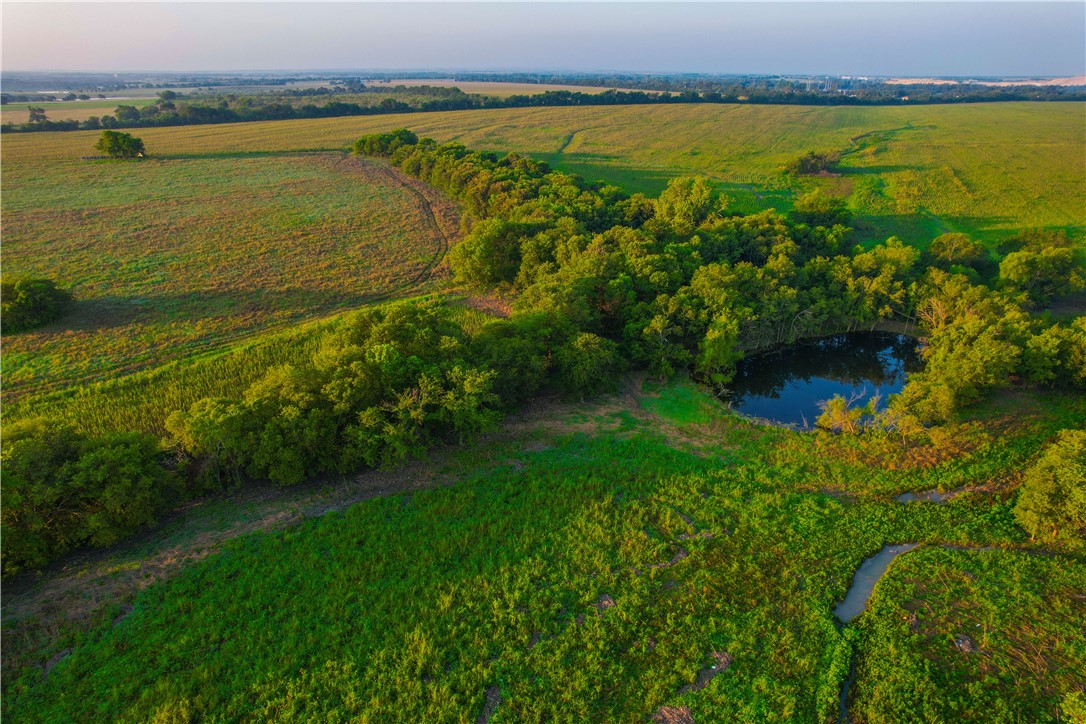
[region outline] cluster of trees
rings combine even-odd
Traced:
[[[604,92],[548,91],[539,94],[498,97],[464,93],[456,88],[422,86],[368,87],[352,80],[331,89],[285,90],[263,95],[241,96],[231,94],[203,100],[183,100],[171,91],[164,92],[156,102],[140,108],[130,105],[119,105],[113,114],[80,120],[48,121],[43,113],[24,124],[7,123],[0,125],[1,132],[59,131],[172,126],[443,111],[504,108],[711,103],[797,104],[802,105],[867,105],[911,103],[984,102],[1004,100],[1082,100],[1086,95],[1079,90],[1048,87],[1032,89],[994,89],[982,86],[948,86],[959,90],[950,93],[945,86],[926,86],[906,92],[905,86],[865,85],[846,89],[819,83],[819,87],[761,78],[723,83],[704,80],[682,82],[654,77],[651,82],[635,82],[624,87],[636,90],[609,90]],[[301,99],[335,96],[351,93],[355,101],[327,100],[322,104],[292,102]],[[814,170],[803,170],[798,173],[816,173],[827,170],[834,160],[811,158]],[[594,86],[593,79],[614,84],[613,80],[577,77],[562,82]],[[364,98],[369,94],[386,95],[381,100]]]
[[[38,278],[26,278],[0,283],[0,327],[4,334],[22,332],[42,326],[59,318],[65,313],[73,297],[69,291],[57,287],[55,281]]]
[[[87,93],[83,92],[78,93],[70,92],[63,95],[36,93],[21,94],[15,93],[0,93],[0,105],[7,105],[15,103],[56,102],[61,101],[90,100],[92,96]],[[105,98],[104,94],[98,94],[98,98]]]
[[[755,103],[822,105],[859,105],[947,103],[966,102],[1084,100],[1086,93],[1082,87],[1034,86],[998,87],[973,83],[951,84],[891,84],[882,79],[832,76],[791,77],[768,75],[665,74],[597,73],[479,73],[457,73],[453,80],[589,86],[673,93],[694,93],[705,97]],[[406,78],[446,78],[445,73],[383,73],[370,77],[390,81]]]
[[[790,217],[769,211],[743,217],[703,179],[675,178],[655,200],[578,178],[526,157],[474,152],[457,143],[441,144],[403,130],[358,138],[355,152],[382,158],[461,202],[465,238],[450,251],[451,270],[466,285],[516,294],[510,318],[465,326],[463,309],[435,300],[363,309],[329,334],[313,357],[271,371],[238,399],[204,399],[168,418],[170,455],[136,438],[76,440],[57,448],[48,424],[30,427],[3,448],[4,471],[24,476],[3,492],[4,537],[39,541],[5,546],[4,571],[38,564],[73,544],[110,541],[152,518],[180,495],[196,494],[254,478],[288,486],[316,474],[393,464],[442,441],[456,442],[488,428],[507,410],[548,387],[582,397],[607,387],[629,365],[667,375],[684,369],[708,384],[727,385],[744,353],[805,338],[875,326],[888,318],[907,321],[927,329],[926,365],[882,413],[832,402],[822,423],[848,432],[862,429],[868,416],[904,438],[1015,379],[1046,385],[1086,386],[1086,319],[1055,325],[1026,311],[1036,291],[998,277],[995,290],[960,272],[979,255],[968,239],[942,238],[928,256],[894,238],[867,249],[852,245],[844,207],[817,193],[800,200]],[[103,513],[92,528],[85,522],[109,485],[120,485],[138,508]],[[1050,245],[1027,234],[1006,254],[1044,254]],[[122,475],[110,472],[106,461],[124,447],[138,461]],[[36,461],[53,448],[64,451],[47,464]]]
[[[183,490],[182,479],[171,468],[171,461],[154,437],[131,432],[88,439],[70,429],[42,421],[29,421],[5,426],[2,454],[3,477],[1,518],[3,533],[3,572],[7,575],[29,567],[39,567],[65,552],[83,544],[107,546],[154,522],[158,515],[180,501]]]
[[[40,419],[6,428],[0,463],[5,471],[0,516],[3,532],[3,574],[40,566],[75,546],[107,546],[149,524],[183,500],[254,479],[287,486],[322,473],[342,473],[397,463],[441,442],[460,442],[493,426],[507,410],[551,384],[575,394],[589,394],[613,382],[623,365],[612,342],[578,331],[555,315],[537,314],[510,320],[496,319],[469,334],[459,321],[464,310],[433,299],[361,310],[328,335],[312,358],[271,370],[237,399],[207,398],[171,415],[165,425],[174,438],[164,442],[136,433],[88,438]]]

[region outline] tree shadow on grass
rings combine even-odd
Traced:
[[[278,289],[241,290],[234,292],[211,291],[133,296],[108,296],[75,301],[68,315],[49,328],[77,331],[98,332],[133,325],[157,326],[174,323],[193,324],[214,320],[237,319],[239,329],[259,325],[262,319],[302,319],[324,313],[355,308],[396,297],[396,291],[356,292],[344,293],[333,290],[314,290],[302,288]]]
[[[191,160],[227,159],[268,158],[319,155],[334,153],[346,153],[349,149],[345,147],[330,147],[326,148],[295,149],[275,151],[231,151],[200,153],[188,153],[152,154],[148,156],[148,160],[163,161]]]

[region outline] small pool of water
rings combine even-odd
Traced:
[[[820,403],[839,394],[848,399],[855,397],[857,405],[863,406],[870,396],[877,393],[883,398],[900,391],[909,372],[918,371],[922,366],[918,340],[902,335],[874,332],[862,332],[836,335],[806,341],[767,353],[752,355],[738,363],[736,375],[725,398],[733,409],[746,415],[804,429],[812,428],[821,411]]]

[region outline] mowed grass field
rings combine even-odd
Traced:
[[[592,180],[605,180],[630,191],[655,195],[674,175],[697,174],[710,178],[745,212],[771,207],[787,211],[795,195],[820,185],[832,194],[849,198],[864,240],[880,240],[894,233],[918,245],[945,231],[963,231],[991,243],[1025,228],[1060,227],[1079,233],[1086,231],[1086,117],[1082,103],[996,103],[905,107],[836,107],[695,105],[517,109],[292,121],[140,130],[150,150],[162,154],[246,153],[314,149],[343,149],[363,133],[407,127],[441,141],[458,141],[472,148],[529,154]],[[781,172],[790,161],[810,150],[843,152],[840,177],[794,179]],[[94,132],[55,135],[42,152],[44,158],[72,158],[93,145]],[[5,139],[5,147],[34,142],[13,136]]]
[[[35,332],[4,337],[3,370],[5,400],[102,379],[204,353],[240,339],[374,301],[427,288],[457,226],[455,209],[439,195],[381,165],[335,153],[173,156],[123,162],[43,157],[64,135],[34,134],[3,143],[3,256],[5,276],[43,276],[72,288],[77,300],[69,316]],[[73,144],[76,153],[91,152]]]
[[[1062,698],[1081,687],[1086,648],[1080,635],[1086,578],[1080,550],[1035,548],[1015,525],[1006,503],[1020,470],[1059,429],[1083,418],[1083,399],[1027,392],[1009,415],[1001,404],[978,411],[985,423],[955,426],[941,442],[905,451],[885,438],[802,434],[738,420],[693,386],[639,388],[632,380],[626,395],[530,413],[474,448],[444,452],[412,468],[229,501],[210,501],[184,512],[137,544],[91,555],[47,576],[43,585],[7,590],[3,714],[13,721],[177,720],[595,722],[690,721],[836,722],[840,691],[856,664],[847,699],[853,721],[1058,721]],[[888,543],[921,543],[895,563],[876,587],[869,610],[842,627],[832,615],[860,563]],[[897,492],[979,485],[944,505],[895,502]],[[954,645],[963,635],[976,645],[970,650]]]

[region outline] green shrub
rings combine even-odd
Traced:
[[[36,278],[29,278],[10,282],[3,282],[0,288],[0,324],[4,333],[17,333],[40,327],[61,317],[65,312],[71,300],[71,295],[68,291],[58,288],[52,280]]]
[[[592,333],[584,332],[577,335],[559,349],[556,356],[558,372],[565,389],[570,395],[583,397],[601,391],[615,388],[623,366],[617,344]]]
[[[7,575],[26,568],[38,567],[78,545],[107,546],[155,522],[158,515],[179,499],[182,489],[180,478],[165,466],[164,456],[155,437],[134,433],[123,433],[94,438],[82,437],[68,428],[51,426],[47,421],[37,420],[9,426],[4,430],[2,508],[0,516],[3,532],[3,573]]]
[[[1063,430],[1058,438],[1026,473],[1014,513],[1020,524],[1034,537],[1050,535],[1055,538],[1062,534],[1067,537],[1082,538],[1086,531],[1086,430]]]

